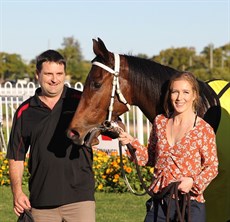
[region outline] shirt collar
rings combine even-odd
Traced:
[[[39,96],[41,93],[41,87],[40,87],[36,89],[35,94],[32,98],[30,102],[30,105],[33,106],[43,106],[43,104],[39,98]],[[65,84],[63,90],[63,91],[61,96],[59,100],[62,99],[64,99],[66,96],[67,88],[68,88]]]

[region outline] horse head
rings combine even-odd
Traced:
[[[127,103],[131,103],[131,98],[129,95],[130,88],[127,82],[127,75],[128,71],[126,61],[123,56],[119,56],[119,72],[115,71],[115,54],[108,51],[105,45],[102,40],[98,38],[98,41],[93,38],[93,50],[96,56],[92,61],[92,65],[93,64],[85,82],[84,88],[79,105],[69,126],[67,134],[76,144],[83,144],[86,136],[92,129],[99,127],[104,123],[109,114],[108,109],[110,109],[110,120],[115,120],[119,116],[128,110],[127,106],[122,102],[118,94],[121,93]],[[113,90],[114,80],[115,82],[114,75],[117,75],[116,80],[123,83],[119,89],[119,91],[115,90],[114,95],[110,94]],[[108,70],[107,70],[99,65],[102,64],[106,66]],[[111,99],[113,103],[111,107]]]

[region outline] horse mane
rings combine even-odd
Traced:
[[[129,78],[128,76],[131,86],[131,88],[138,92],[137,95],[141,96],[143,93],[148,97],[146,98],[151,98],[151,100],[155,102],[156,106],[159,108],[160,102],[162,107],[163,102],[165,93],[167,88],[168,81],[172,75],[173,75],[180,72],[168,66],[163,65],[152,60],[128,55],[124,55],[127,60],[129,68]],[[161,112],[162,110],[158,111]],[[134,93],[136,92],[131,92]]]
[[[147,101],[151,100],[151,102],[155,104],[155,114],[164,113],[163,106],[164,98],[167,88],[169,80],[171,76],[176,74],[181,71],[179,71],[167,66],[163,65],[152,60],[132,56],[124,55],[127,60],[129,68],[129,76],[128,76],[131,87],[134,91],[132,93],[139,101],[144,98],[140,97],[144,95],[147,99]],[[203,81],[197,79],[200,87],[200,95],[201,103],[197,111],[197,114],[209,123],[214,129],[216,131],[219,123],[220,109],[219,99],[215,93],[208,84]],[[150,104],[145,104],[146,107]]]
[[[152,60],[133,56],[125,55],[124,55],[128,62],[130,74],[134,80],[143,82],[143,83],[150,80],[163,82],[170,78],[170,77],[173,73],[180,72],[168,66],[163,65]]]

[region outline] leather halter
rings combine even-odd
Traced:
[[[120,58],[119,54],[113,53],[114,55],[114,59],[115,63],[114,70],[107,66],[99,62],[95,61],[91,64],[98,66],[112,74],[113,74],[112,90],[111,95],[110,103],[109,108],[109,112],[107,121],[110,122],[111,122],[112,115],[114,103],[114,100],[115,92],[117,93],[119,100],[127,106],[128,110],[130,110],[130,106],[124,97],[121,91],[120,92],[119,78],[120,62]]]

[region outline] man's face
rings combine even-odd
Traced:
[[[59,95],[62,93],[65,81],[65,74],[64,65],[62,64],[57,63],[53,62],[44,62],[42,65],[42,69],[40,73],[37,73],[37,78],[42,89],[43,96],[44,95],[48,97],[54,97]]]

